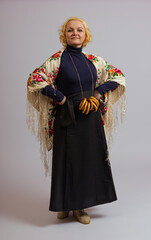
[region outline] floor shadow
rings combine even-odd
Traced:
[[[54,212],[49,211],[48,206],[49,208],[49,199],[45,196],[41,195],[37,193],[30,193],[32,192],[27,190],[29,189],[24,189],[24,191],[19,191],[19,190],[15,192],[5,190],[5,191],[4,195],[2,192],[1,197],[2,195],[0,202],[0,216],[7,219],[13,219],[20,222],[20,221],[35,225],[41,227],[57,223],[56,220],[56,213]]]
[[[0,212],[0,216],[5,218],[8,219],[12,219],[16,221],[23,222],[34,225],[40,227],[48,226],[49,225],[62,224],[71,223],[75,221],[75,219],[73,215],[71,210],[68,218],[62,220],[58,219],[57,218],[57,212],[55,212],[49,211],[49,201],[48,196],[44,195],[41,195],[38,191],[37,193],[29,191],[28,189],[24,189],[23,191],[17,190],[14,192],[10,191],[12,190],[5,189],[5,193],[2,193],[1,196]],[[91,219],[94,218],[103,218],[107,216],[97,213],[95,207],[93,209],[91,208],[85,209],[88,214],[90,215]],[[97,210],[98,212],[98,207]]]

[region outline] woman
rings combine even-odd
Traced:
[[[61,219],[69,216],[69,211],[73,210],[73,216],[80,222],[85,224],[90,223],[90,217],[84,209],[93,206],[114,201],[117,199],[110,166],[109,161],[108,149],[104,129],[104,122],[107,129],[111,130],[114,125],[112,110],[112,104],[122,96],[125,90],[125,78],[122,72],[118,69],[107,63],[103,58],[85,53],[83,49],[91,39],[90,31],[85,21],[79,18],[69,18],[63,25],[60,31],[60,40],[65,47],[47,59],[41,66],[31,73],[27,83],[28,97],[29,101],[39,113],[38,124],[38,131],[45,167],[48,171],[48,166],[46,158],[46,147],[49,152],[53,144],[53,154],[51,184],[51,193],[49,210],[58,212],[57,218]],[[29,110],[29,122],[32,122],[31,112]]]

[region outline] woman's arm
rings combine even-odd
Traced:
[[[117,88],[118,87],[118,83],[114,81],[110,81],[106,82],[100,85],[99,87],[95,88],[95,97],[99,100],[101,98],[103,98],[103,96],[106,92],[111,91]]]
[[[102,95],[106,93],[106,92],[111,91],[117,88],[118,87],[118,83],[114,81],[109,81],[107,82],[106,82],[102,84],[98,87],[95,89]]]
[[[55,100],[61,105],[65,102],[66,98],[63,93],[58,90],[59,89],[54,88],[53,81],[51,78],[51,74],[46,74],[46,60],[41,66],[37,68],[31,73],[29,78],[27,84],[28,91],[32,93],[32,92],[36,92],[38,91],[42,94],[51,98]]]
[[[65,101],[65,97],[63,93],[57,89],[54,88],[49,85],[47,86],[43,88],[42,87],[41,93],[44,95],[54,99],[57,100],[58,103],[62,105],[64,102]]]

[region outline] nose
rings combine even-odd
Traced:
[[[76,29],[74,30],[73,31],[73,35],[76,35],[78,33]]]

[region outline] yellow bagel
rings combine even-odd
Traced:
[[[86,100],[82,109],[82,113],[86,113],[84,112],[86,111],[88,102]]]
[[[89,113],[90,109],[90,103],[91,102],[87,101],[87,108],[85,112],[85,116],[86,115]]]
[[[79,110],[83,110],[82,109],[87,99],[85,98],[83,99],[82,99],[79,105]]]

